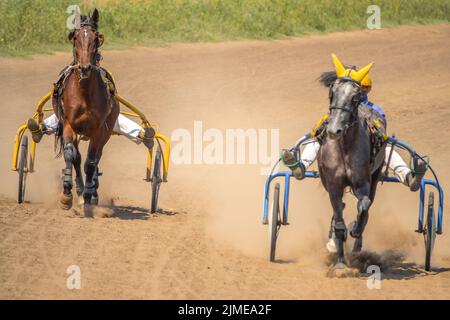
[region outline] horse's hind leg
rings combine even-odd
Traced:
[[[362,239],[364,230],[368,221],[369,213],[369,209],[372,202],[370,196],[371,186],[369,182],[367,182],[360,186],[361,187],[354,188],[354,192],[358,200],[357,207],[358,214],[356,220],[350,233],[351,236],[356,239],[353,248],[353,252],[357,252],[361,251],[362,245]]]
[[[119,113],[119,104],[115,99],[113,102],[113,108],[106,121],[105,125],[99,128],[99,129],[94,135],[95,139],[91,139],[89,144],[88,153],[85,164],[85,175],[86,173],[85,182],[86,180],[84,195],[85,204],[91,204],[96,205],[98,202],[99,174],[100,176],[98,165],[102,156],[103,149],[110,137]]]
[[[84,198],[85,204],[97,205],[99,201],[98,191],[99,185],[99,173],[98,164],[102,155],[103,145],[97,146],[98,141],[91,141],[89,145],[88,155],[85,162],[85,183]]]
[[[333,208],[333,215],[334,223],[333,227],[336,238],[337,261],[334,268],[339,268],[341,269],[346,267],[345,263],[344,250],[344,243],[347,237],[347,231],[343,216],[343,211],[344,205],[342,200],[343,194],[343,187],[341,190],[331,191],[329,193],[331,204]]]
[[[372,205],[376,194],[377,187],[379,180],[379,176],[381,172],[382,168],[379,169],[373,173],[371,180],[369,199],[370,201],[370,206]],[[368,221],[368,210],[367,208],[367,212],[363,227],[361,233],[360,237],[355,239],[354,247],[353,248],[353,252],[360,252],[362,248],[363,238],[363,233],[366,225]]]
[[[79,204],[81,204],[81,201],[84,189],[84,183],[81,168],[81,154],[78,149],[78,141],[74,141],[74,144],[77,152],[76,153],[75,158],[73,162],[73,164],[76,174],[76,179],[75,177],[76,185],[76,189],[79,201]]]
[[[103,148],[103,146],[99,148],[97,152],[97,165],[94,174],[93,178],[94,184],[94,189],[95,189],[92,195],[91,202],[91,204],[97,205],[99,201],[98,189],[99,187],[99,176],[101,175],[100,170],[98,165],[102,156]]]

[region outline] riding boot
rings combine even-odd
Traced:
[[[408,173],[405,180],[405,184],[409,187],[411,191],[415,192],[420,188],[421,182],[426,172],[427,168],[427,164],[419,158],[417,165],[418,166],[414,169],[415,170]]]
[[[155,130],[151,127],[146,127],[148,128],[144,128],[144,130],[139,133],[138,138],[142,140],[143,144],[150,150],[153,148],[154,142]]]
[[[283,150],[282,156],[283,162],[285,165],[291,169],[293,174],[296,179],[301,180],[305,177],[305,173],[306,169],[304,165],[304,164],[299,161],[298,162],[294,153],[288,150]]]
[[[27,127],[30,131],[32,135],[32,138],[35,143],[39,143],[41,140],[44,134],[46,129],[44,124],[40,125],[38,123],[35,119],[31,118],[30,117],[27,121]]]

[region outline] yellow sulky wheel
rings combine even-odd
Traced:
[[[18,191],[18,203],[23,203],[25,198],[26,185],[26,181],[28,170],[28,138],[26,135],[22,137],[19,152],[19,159],[18,172],[19,176]]]

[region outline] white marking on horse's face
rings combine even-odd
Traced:
[[[343,93],[346,95],[353,94],[351,93],[355,91],[355,88],[351,82],[350,81],[345,83],[344,82],[343,89]]]
[[[343,82],[337,83],[333,91],[334,91],[334,95],[335,99],[334,104],[335,107],[340,107],[351,108],[352,106],[352,100],[355,94],[357,94],[358,89],[354,83],[350,81],[347,81]]]
[[[86,28],[84,29],[83,38],[83,51],[86,56],[88,52],[88,43],[89,39],[88,36],[88,32]]]

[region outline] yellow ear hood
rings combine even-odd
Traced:
[[[349,77],[358,82],[359,84],[365,78],[374,64],[373,62],[369,63],[368,65],[361,69],[357,71],[352,69],[345,69],[345,68],[338,58],[333,52],[332,55],[332,61],[335,68],[336,74],[338,78],[345,77]]]
[[[333,52],[332,54],[332,59],[335,69],[338,78],[339,77],[343,77],[346,71],[345,68],[338,58]]]
[[[352,78],[353,79],[359,82],[361,82],[366,76],[374,64],[373,61],[366,66],[358,71],[353,72],[351,76]]]

